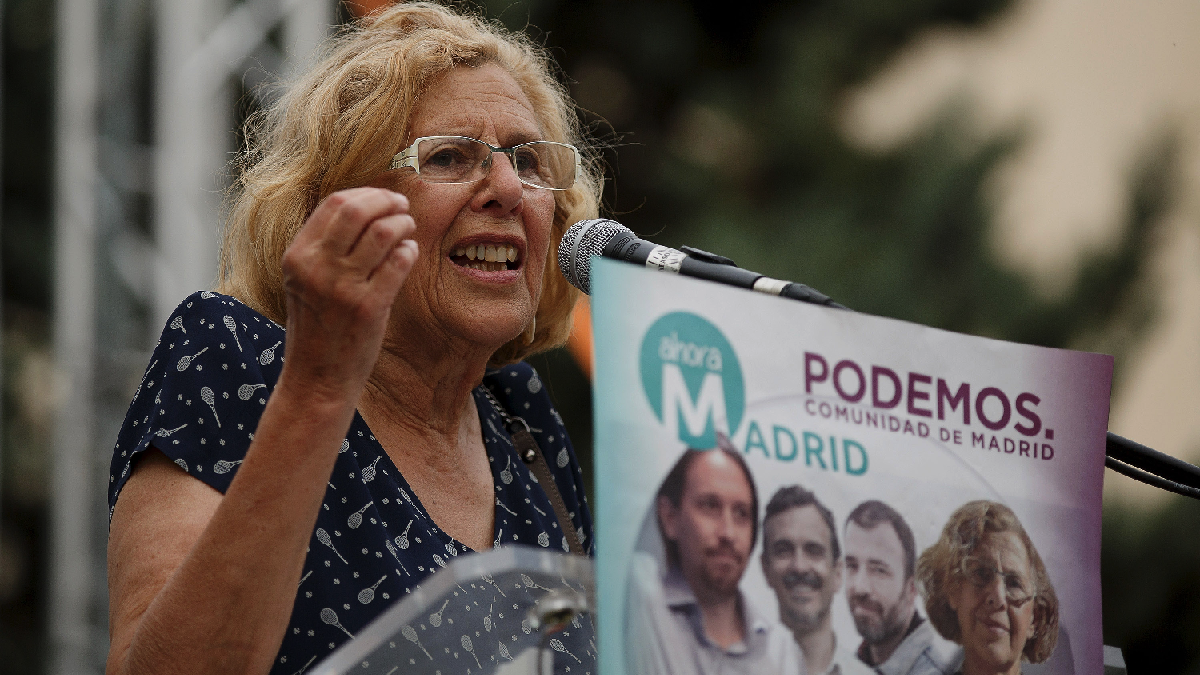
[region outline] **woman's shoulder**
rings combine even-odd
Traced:
[[[169,318],[134,394],[115,445],[110,476],[110,508],[116,500],[137,456],[152,446],[159,450],[184,470],[223,493],[231,480],[253,437],[259,417],[278,379],[283,360],[284,328],[231,296],[201,290],[182,301]]]
[[[175,337],[189,336],[188,329],[195,331],[190,335],[195,340],[214,339],[218,341],[231,340],[240,345],[239,336],[244,335],[259,339],[260,334],[284,335],[284,328],[280,325],[244,303],[235,297],[207,290],[196,292],[186,298],[172,311],[160,338],[160,343]]]

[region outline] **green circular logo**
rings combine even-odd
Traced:
[[[643,390],[657,418],[671,429],[677,430],[678,438],[690,447],[704,449],[715,447],[717,431],[732,437],[742,421],[745,405],[743,376],[732,346],[716,326],[698,315],[688,312],[674,312],[662,316],[651,325],[641,343],[639,365]]]

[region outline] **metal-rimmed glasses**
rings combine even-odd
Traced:
[[[570,189],[582,172],[581,156],[577,148],[568,144],[549,141],[533,141],[506,148],[497,147],[473,138],[461,136],[427,136],[418,138],[407,148],[394,156],[390,169],[412,168],[422,180],[437,183],[471,183],[484,179],[492,168],[494,152],[507,155],[520,181],[530,187],[554,190]]]
[[[1020,607],[1034,597],[1031,581],[1013,571],[1001,571],[997,569],[993,562],[982,558],[972,557],[965,557],[962,562],[961,570],[964,577],[978,589],[993,587],[998,577],[1003,579],[1004,595],[1008,604],[1015,607]]]

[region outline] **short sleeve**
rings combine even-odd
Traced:
[[[260,416],[282,369],[284,329],[232,297],[205,291],[188,296],[170,316],[130,405],[115,446],[110,469],[109,501],[110,515],[137,456],[151,446],[158,449],[189,474],[224,494],[249,448]]]

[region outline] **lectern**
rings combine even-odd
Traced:
[[[594,616],[594,573],[591,559],[525,547],[506,547],[467,556],[456,557],[309,672],[315,675],[551,675],[594,675],[598,672]],[[320,616],[327,624],[337,625],[336,608],[329,608]]]

